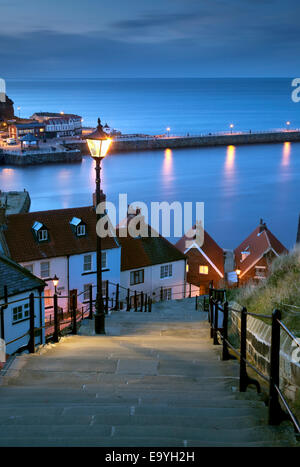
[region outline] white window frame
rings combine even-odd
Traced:
[[[81,224],[77,226],[77,231],[76,229],[77,236],[84,236],[86,233],[86,228],[85,224]]]
[[[83,300],[85,301],[89,301],[89,290],[90,286],[94,285],[90,283],[87,284],[84,284],[83,289],[84,291],[83,296]]]
[[[140,284],[144,283],[145,278],[144,275],[144,269],[138,269],[140,270],[130,271],[130,284],[131,286]],[[142,275],[142,280],[136,281],[136,276],[138,275],[139,277],[141,273]],[[133,281],[132,279],[133,277]]]
[[[38,241],[44,241],[48,240],[48,231],[45,229],[40,229],[38,232]]]
[[[162,265],[160,268],[160,279],[163,279],[168,278],[173,276],[173,266],[171,262],[170,264]]]
[[[101,256],[102,265],[102,269],[107,268],[107,253],[106,251],[102,251]]]
[[[25,319],[29,319],[30,312],[29,308],[29,304],[28,302],[26,303],[21,304],[23,305],[19,305],[12,308],[12,323],[17,323]],[[15,314],[17,314],[17,318],[15,320]]]
[[[83,258],[83,270],[84,272],[88,272],[92,271],[93,262],[92,258],[92,254],[85,254]],[[88,262],[87,260],[86,262],[86,258],[89,258]],[[87,265],[91,265],[90,266],[88,269]]]
[[[50,262],[48,261],[44,261],[46,262],[41,262],[40,265],[40,277],[44,279],[49,278],[50,276]],[[47,270],[48,274],[43,274],[43,265],[47,265],[46,264],[48,265],[48,269]]]
[[[163,291],[163,299],[164,301],[168,300],[172,300],[172,288],[164,288]]]

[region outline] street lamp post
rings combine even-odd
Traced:
[[[53,283],[55,290],[55,294],[57,294],[57,288],[59,281],[59,279],[56,274],[55,275],[52,280],[53,282]]]
[[[237,279],[237,287],[238,289],[239,285],[241,270],[240,269],[236,269]]]
[[[231,134],[232,134],[234,126],[234,124],[230,124]]]
[[[100,204],[101,182],[100,175],[102,159],[106,156],[112,140],[108,136],[103,130],[100,119],[98,119],[98,125],[96,130],[92,133],[86,136],[86,139],[91,155],[95,161],[96,165],[95,169],[96,173],[96,207]],[[102,289],[102,243],[101,235],[97,234],[97,241],[96,245],[97,257],[97,290],[95,312],[95,334],[105,334],[105,313]],[[97,213],[96,218],[97,224],[102,215]]]
[[[288,121],[286,123],[287,129],[286,127],[287,131],[290,127],[290,123],[292,122]]]

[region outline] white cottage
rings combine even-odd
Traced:
[[[44,281],[36,277],[27,270],[0,252],[0,338],[6,343],[6,354],[11,354],[15,352],[19,349],[28,345],[29,335],[27,334],[29,330],[29,294],[34,293],[35,327],[40,329],[44,324],[45,319],[44,312],[44,301],[42,297],[45,285]],[[36,336],[35,341],[36,345],[45,343],[45,333],[43,328]]]
[[[89,298],[89,285],[96,286],[96,216],[94,206],[83,207],[43,211],[10,215],[4,220],[5,224],[2,230],[3,248],[11,258],[21,264],[33,274],[44,280],[47,284],[45,291],[45,303],[46,315],[53,312],[52,298],[47,299],[47,296],[51,297],[54,293],[53,277],[56,275],[59,279],[57,290],[59,294],[59,306],[67,310],[69,303],[68,298],[74,289],[78,295],[78,306],[88,304]],[[102,241],[103,287],[107,281],[116,284],[120,282],[121,249],[116,238],[106,237]],[[93,299],[95,299],[96,287],[93,287]],[[108,294],[113,294],[111,289]]]

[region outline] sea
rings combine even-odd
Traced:
[[[108,155],[102,165],[102,185],[108,200],[117,205],[119,193],[127,194],[128,202],[144,202],[150,210],[151,202],[181,202],[204,203],[204,225],[209,234],[224,248],[234,249],[258,224],[261,218],[287,248],[291,248],[295,244],[300,208],[300,143],[286,143],[279,144],[198,148],[123,153]],[[98,118],[104,123],[126,134],[149,134],[192,135],[231,130],[229,125],[234,125],[232,131],[264,131],[272,129],[300,128],[300,104],[292,101],[292,78],[267,79],[203,79],[199,78],[157,79],[71,79],[6,80],[7,94],[14,100],[16,114],[26,118],[39,111],[74,113],[82,116],[84,126],[95,126]],[[53,164],[25,167],[0,166],[0,190],[28,190],[32,199],[31,210],[36,211],[90,205],[94,188],[94,162],[87,154],[80,163],[68,164]],[[171,235],[170,239],[173,243],[178,239]]]

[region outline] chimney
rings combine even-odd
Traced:
[[[266,223],[262,221],[264,220],[261,218],[260,220],[259,229],[259,233],[263,232],[266,228]]]
[[[300,214],[299,216],[298,227],[297,236],[296,243],[300,244]]]

